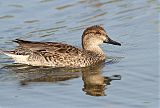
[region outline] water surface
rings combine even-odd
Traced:
[[[64,107],[69,108],[82,108],[80,107],[93,108],[159,108],[159,92],[158,47],[158,22],[159,24],[158,13],[160,10],[158,5],[158,1],[154,0],[76,0],[26,0],[28,1],[20,0],[0,0],[0,49],[9,50],[15,48],[16,44],[11,41],[17,38],[38,41],[53,41],[64,42],[81,48],[81,36],[84,29],[89,26],[98,24],[103,26],[106,30],[111,38],[120,42],[123,46],[101,45],[106,54],[112,58],[112,61],[107,62],[104,64],[98,64],[92,67],[80,69],[53,68],[37,67],[28,66],[26,65],[14,64],[11,58],[0,54],[0,108],[29,108],[42,107],[51,108],[53,107],[60,108]]]

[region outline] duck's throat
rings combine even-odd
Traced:
[[[100,47],[98,46],[87,46],[89,47],[84,47],[85,50],[88,50],[93,52],[99,55],[104,55],[104,53]]]

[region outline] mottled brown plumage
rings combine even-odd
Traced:
[[[77,48],[73,46],[67,44],[54,42],[34,42],[17,39],[13,41],[19,44],[19,46],[13,51],[4,51],[4,55],[5,54],[12,57],[16,62],[21,63],[27,64],[35,66],[44,66],[63,67],[75,67],[73,68],[81,67],[85,67],[105,60],[105,55],[101,48],[99,46],[100,44],[105,43],[109,43],[117,45],[119,45],[121,44],[110,39],[107,35],[105,31],[102,27],[95,25],[97,26],[92,26],[88,28],[83,32],[82,39],[82,48]]]

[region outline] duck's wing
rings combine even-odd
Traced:
[[[52,46],[52,47],[56,45],[56,44],[60,44],[62,43],[50,42],[41,42],[29,41],[17,39],[12,41],[15,42],[19,44],[18,48],[24,48],[32,50],[38,50],[43,49],[47,47],[47,48]]]
[[[54,53],[59,53],[60,55],[60,53],[64,54],[68,53],[66,54],[73,55],[79,54],[83,51],[82,50],[73,46],[66,44],[54,42],[38,42],[28,41],[17,39],[13,41],[19,44],[19,45],[15,51],[16,54],[23,54],[34,53],[32,52],[37,53],[48,53],[52,54],[52,53],[56,54]]]

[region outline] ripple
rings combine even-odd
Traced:
[[[56,31],[60,29],[61,28],[65,28],[67,26],[58,26],[60,27],[56,27],[45,29],[41,29],[30,32],[31,33],[41,32],[46,31]]]
[[[108,4],[119,2],[123,0],[111,0],[106,2],[102,2],[94,0],[95,1],[90,2],[90,0],[80,0],[79,3],[86,3],[90,5],[88,6],[99,8],[107,4]]]
[[[24,23],[32,23],[39,22],[39,20],[26,20],[28,21],[24,21]]]
[[[59,24],[66,22],[64,21],[64,19],[63,21],[58,21],[54,23]]]
[[[67,27],[65,26],[59,26],[57,27],[53,27],[45,29],[37,29],[30,32],[25,35],[28,37],[33,37],[31,36],[37,37],[35,36],[42,37],[47,37],[55,34],[55,32],[59,31],[61,29]]]
[[[42,0],[39,2],[44,3],[53,1],[55,0]]]
[[[103,16],[107,14],[107,12],[102,12],[104,13],[100,13],[92,17],[92,19],[95,18]]]
[[[105,64],[113,64],[118,63],[123,59],[126,57],[116,57],[110,56],[108,57],[107,58]]]
[[[57,7],[56,8],[56,9],[61,10],[63,10],[72,6],[74,5],[72,4],[67,4],[69,5],[65,5]]]
[[[15,16],[9,15],[3,15],[5,16],[0,16],[0,19],[10,19],[14,17]]]
[[[19,8],[23,8],[23,6],[19,4],[11,4],[7,6],[9,6]]]
[[[116,13],[117,15],[120,14],[129,12],[138,10],[143,9],[148,7],[146,6],[142,7],[138,7],[134,8],[121,11],[120,11]]]

